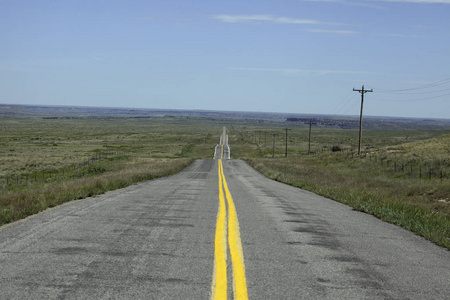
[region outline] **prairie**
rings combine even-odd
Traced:
[[[0,120],[0,225],[20,219],[64,202],[87,197],[93,197],[106,191],[120,188],[145,180],[173,174],[187,166],[195,159],[211,159],[224,125],[228,128],[231,158],[247,160],[252,166],[270,178],[314,192],[349,205],[355,209],[403,227],[442,246],[450,248],[450,129],[366,130],[363,134],[363,149],[361,157],[356,155],[358,131],[353,129],[325,128],[313,128],[309,144],[309,129],[305,126],[293,127],[288,130],[286,158],[286,122],[262,122],[255,120],[190,117],[141,117],[93,116],[72,118],[4,118]]]
[[[213,147],[217,142],[221,126],[198,121],[192,122],[184,118],[136,118],[114,117],[90,117],[88,118],[3,118],[0,123],[0,225],[14,221],[67,201],[98,195],[106,191],[121,188],[141,181],[176,173],[188,165],[196,158],[208,158],[213,156]]]
[[[378,130],[366,132],[362,155],[357,157],[357,131],[347,130],[316,129],[311,142],[311,155],[307,155],[309,134],[307,129],[293,129],[288,132],[288,156],[285,158],[286,144],[285,133],[279,128],[235,130],[230,142],[232,157],[246,159],[251,165],[269,178],[308,190],[351,206],[358,211],[371,214],[381,219],[403,227],[440,245],[450,249],[450,131],[419,130],[401,131]],[[260,136],[269,136],[270,132],[270,140],[260,139]],[[274,148],[273,137],[276,132]]]

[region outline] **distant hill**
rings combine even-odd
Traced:
[[[54,118],[74,118],[97,117],[111,116],[122,117],[165,117],[169,116],[178,117],[195,117],[206,118],[239,119],[256,120],[266,123],[275,123],[279,126],[296,127],[307,127],[310,120],[314,122],[316,127],[329,128],[355,129],[359,128],[359,116],[345,116],[310,114],[280,113],[254,112],[220,111],[194,110],[145,109],[135,108],[82,107],[76,106],[56,106],[34,105],[16,105],[0,104],[0,118],[9,117],[31,117]],[[364,122],[363,124],[365,129],[450,129],[450,119],[435,119],[405,118],[364,116]]]

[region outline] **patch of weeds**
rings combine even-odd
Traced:
[[[194,149],[196,146],[196,144],[189,144],[185,146],[184,146],[181,151],[180,156],[183,157],[188,157],[192,154]]]
[[[91,175],[98,174],[100,174],[106,172],[106,169],[104,167],[100,166],[89,166],[87,169],[87,173]]]

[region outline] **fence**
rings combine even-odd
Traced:
[[[364,163],[372,165],[377,165],[395,177],[403,177],[415,179],[440,179],[441,181],[450,179],[450,161],[447,159],[408,159],[397,157],[390,157],[388,153],[379,152],[367,153],[362,153],[359,158],[354,150],[345,150],[343,151],[331,152],[342,160],[346,160],[357,159]]]

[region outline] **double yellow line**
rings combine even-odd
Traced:
[[[227,184],[223,171],[222,157],[223,155],[223,147],[222,145],[221,157],[218,161],[219,189],[219,210],[217,219],[215,239],[215,251],[214,270],[211,299],[227,299],[227,251],[227,226],[228,228],[228,242],[233,270],[233,285],[234,299],[239,300],[244,299],[248,299],[243,252],[240,235],[238,220],[234,203]],[[228,205],[228,223],[227,220],[227,211],[226,202]]]

